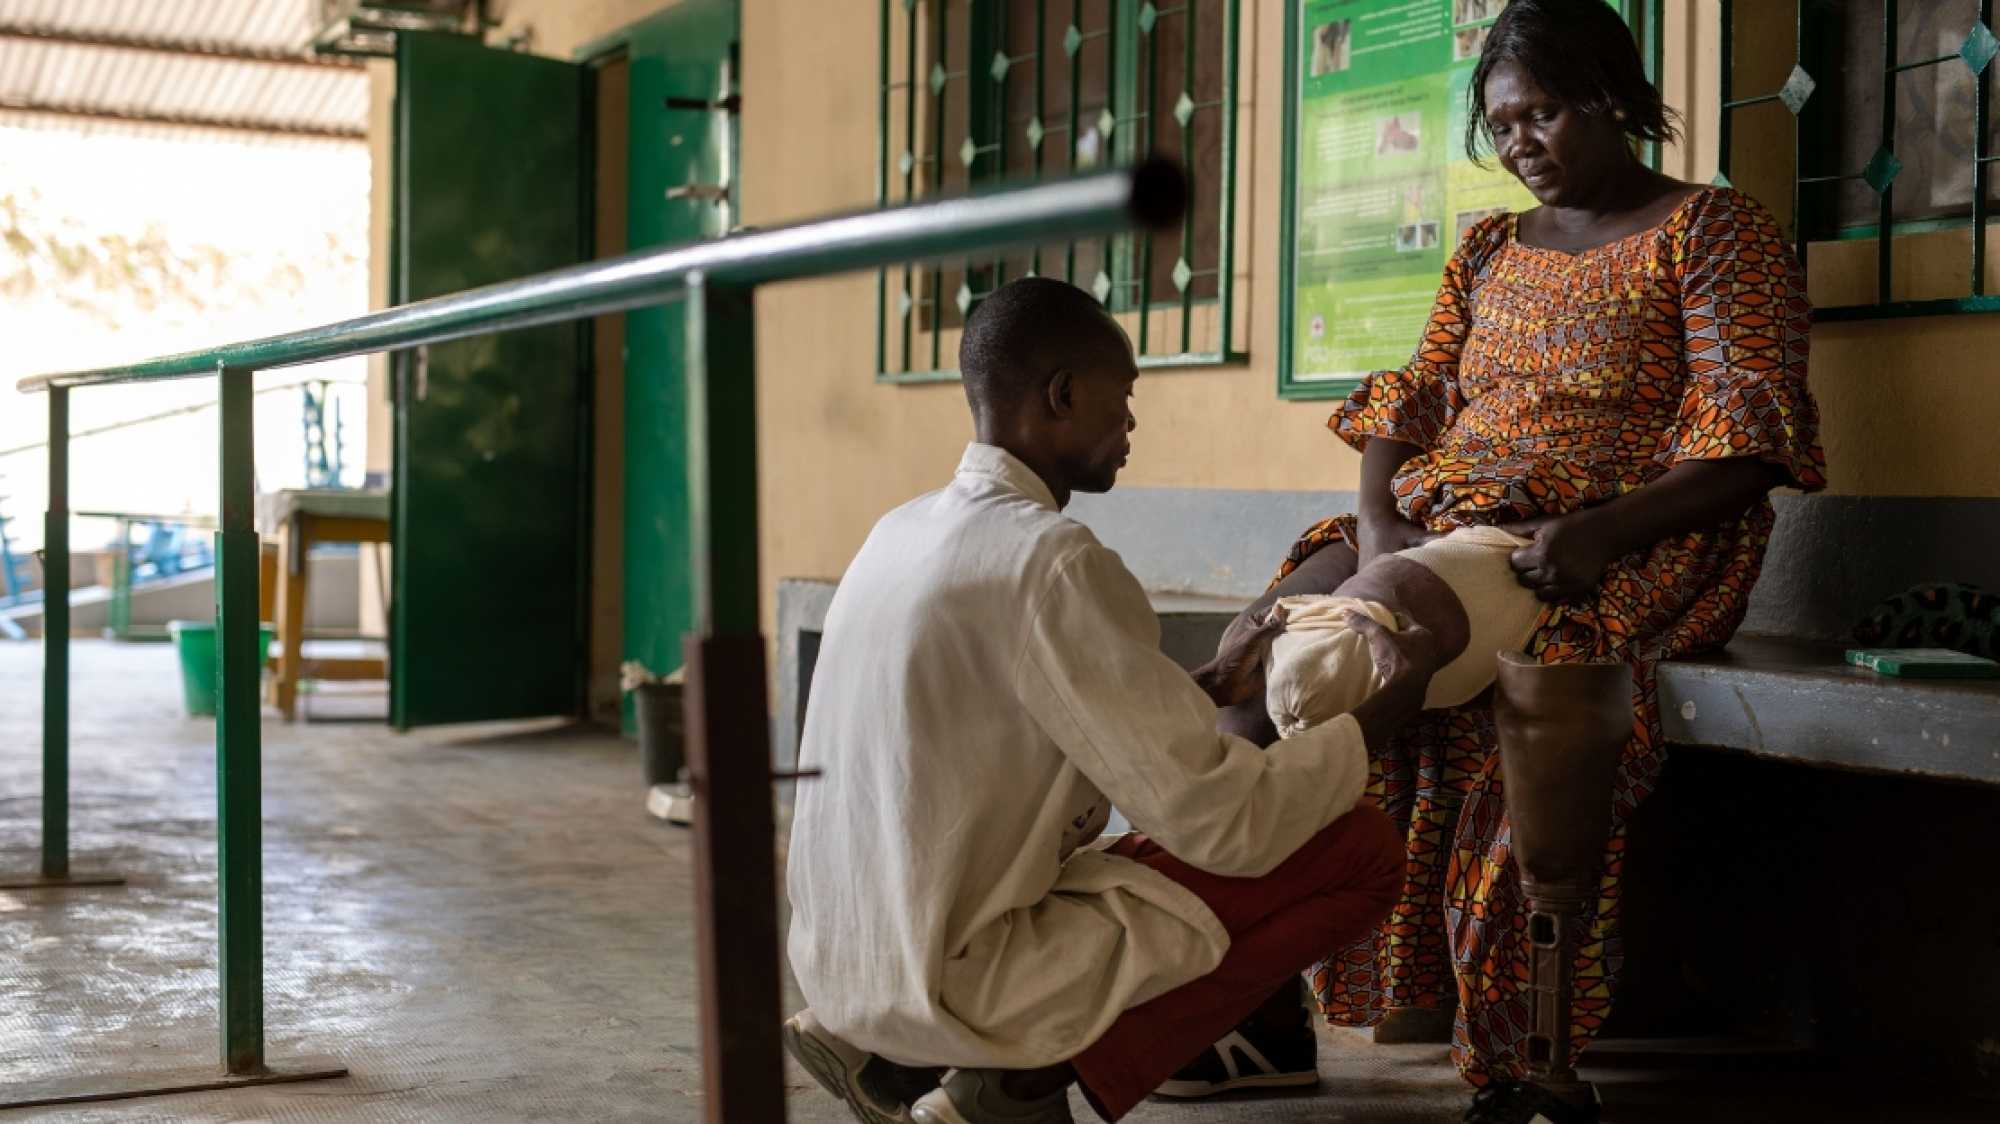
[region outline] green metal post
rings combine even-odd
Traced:
[[[68,390],[57,388],[50,391],[48,451],[48,501],[45,520],[43,589],[45,662],[43,748],[43,835],[42,876],[51,880],[64,879],[69,875],[68,802],[69,635],[70,569],[68,487]]]
[[[1985,267],[1987,236],[1987,209],[1986,196],[1988,180],[1987,132],[1989,115],[1990,66],[1979,69],[1975,79],[1972,173],[1972,248],[1970,294],[1975,297],[1985,295]],[[1979,22],[1990,29],[1992,18],[1992,0],[1980,0],[1978,15]]]
[[[1064,129],[1068,155],[1066,169],[1073,176],[1078,169],[1078,152],[1081,92],[1080,49],[1069,52],[1067,121]],[[1071,284],[1076,284],[1076,242],[1073,238],[1066,246],[1064,280]],[[1082,0],[1072,0],[1070,30],[1080,31],[1082,16]]]
[[[694,845],[702,1057],[707,1119],[715,1124],[751,1121],[782,1123],[785,1114],[782,1054],[777,1033],[781,1011],[773,800],[763,637],[759,633],[757,506],[752,288],[711,283],[698,275],[689,282],[687,395],[695,632],[685,640],[687,759],[695,792]]]
[[[1044,59],[1047,53],[1046,20],[1046,0],[1035,0],[1034,35],[1034,76],[1032,120],[1045,130],[1047,122],[1043,121],[1045,77],[1046,71]],[[1030,179],[1037,181],[1041,180],[1044,148],[1038,140],[1032,146],[1032,165]],[[1038,242],[1032,250],[1031,272],[1039,276],[1042,271],[1042,245]]]
[[[1884,66],[1882,87],[1881,148],[1893,153],[1895,140],[1896,92],[1898,37],[1896,0],[1884,0],[1883,44]],[[1877,303],[1889,303],[1892,298],[1893,270],[1893,183],[1880,191],[1877,242],[1878,256]],[[1801,241],[1806,228],[1801,224]]]
[[[914,201],[915,170],[919,162],[914,158],[918,145],[916,130],[916,103],[921,83],[917,73],[918,43],[916,17],[913,9],[909,13],[908,34],[906,38],[905,87],[906,92],[904,137],[905,152],[913,158],[903,170],[903,203]],[[913,304],[910,311],[899,315],[902,329],[902,372],[906,373],[914,368],[913,335],[915,308]],[[915,301],[917,282],[911,263],[902,265],[902,292],[905,300]]]
[[[220,371],[220,529],[216,536],[219,675],[216,732],[217,762],[221,1043],[225,1072],[248,1075],[264,1071],[261,819],[259,597],[259,548],[254,523],[254,429],[251,370],[225,368]]]
[[[1008,174],[1008,118],[1007,83],[1013,72],[1011,64],[1009,70],[997,83],[993,96],[993,149],[988,176],[997,178]],[[1001,44],[999,49],[1004,52],[1011,48],[1006,36],[1005,10],[996,11],[994,34]],[[1006,257],[997,253],[994,260],[995,272],[991,288],[997,288],[1007,282]]]
[[[1223,164],[1221,210],[1218,235],[1217,283],[1220,355],[1226,361],[1237,357],[1233,342],[1233,298],[1237,149],[1239,17],[1239,0],[1229,0],[1224,13],[1222,160]],[[1287,238],[1279,244],[1289,253],[1290,242]],[[1281,347],[1289,347],[1289,338],[1281,336]],[[1285,95],[1287,101],[1291,100],[1292,90],[1288,84]],[[1290,183],[1289,176],[1280,183]]]
[[[890,46],[890,0],[880,0],[878,13],[880,43],[878,97],[878,180],[877,207],[889,206],[888,172],[890,161],[889,150]],[[886,323],[888,268],[877,270],[876,335],[876,367],[878,375],[888,374]]]
[[[42,845],[39,871],[34,874],[0,874],[0,890],[50,890],[122,885],[125,879],[115,875],[73,873],[70,863],[69,826],[69,765],[70,575],[68,471],[69,418],[67,388],[49,388],[48,497],[44,524],[43,583],[44,672],[42,766]],[[9,1105],[0,1098],[0,1109]]]
[[[1112,164],[1129,163],[1141,154],[1132,134],[1140,111],[1131,106],[1138,96],[1136,5],[1133,0],[1111,0],[1109,16],[1111,24],[1100,32],[1105,41],[1105,69],[1112,79],[1107,102],[1114,126],[1111,136],[1100,139],[1103,162]],[[1130,307],[1130,297],[1123,292],[1134,279],[1132,244],[1129,234],[1108,231],[1101,241],[1101,269],[1113,284],[1107,292],[1105,308],[1114,311]]]
[[[928,161],[932,176],[931,192],[942,193],[945,181],[945,119],[947,100],[945,94],[949,81],[949,76],[935,88],[932,105],[933,119],[933,137]],[[944,314],[947,298],[942,291],[942,271],[940,262],[932,267],[928,305],[932,318],[932,329],[930,369],[937,370],[942,366],[941,340],[944,329]],[[948,17],[946,2],[939,0],[934,5],[936,66],[944,67],[949,60]]]
[[[109,634],[114,639],[122,641],[130,638],[131,592],[132,579],[131,538],[133,524],[131,520],[121,517],[116,522],[118,533],[115,541],[117,553],[113,560],[113,584],[111,601]]]
[[[1145,113],[1145,130],[1141,151],[1150,150],[1155,144],[1158,120],[1154,112],[1157,94],[1158,44],[1157,25],[1151,29],[1142,30],[1145,46],[1143,89],[1139,96],[1140,111]],[[1155,240],[1148,231],[1140,240],[1140,261],[1138,267],[1138,328],[1135,352],[1142,355],[1148,352],[1149,327],[1152,299],[1152,277]],[[1191,88],[1194,80],[1191,71],[1183,74],[1183,89]],[[1193,32],[1190,20],[1188,34],[1191,43]]]
[[[1196,0],[1185,0],[1182,17],[1185,29],[1184,42],[1185,54],[1183,66],[1185,96],[1192,98],[1198,87],[1196,72],[1198,19],[1196,11]],[[1194,257],[1193,240],[1195,206],[1206,202],[1198,198],[1195,188],[1198,178],[1190,176],[1187,205],[1181,218],[1180,259],[1191,269]],[[1179,351],[1184,354],[1192,351],[1193,293],[1193,276],[1181,291],[1181,329]],[[1180,130],[1180,137],[1183,166],[1193,168],[1193,142],[1192,125],[1195,115],[1190,114]]]
[[[1804,112],[1812,106],[1809,102],[1793,115],[1793,141],[1794,163],[1792,201],[1792,218],[1795,236],[1795,256],[1802,272],[1807,268],[1811,226],[1806,215],[1807,197],[1802,185],[1805,151]],[[1809,57],[1805,14],[1805,0],[1795,0],[1794,9],[1795,67],[1803,68]],[[1817,68],[1818,57],[1813,60]]]

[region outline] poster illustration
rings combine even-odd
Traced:
[[[1308,396],[1337,392],[1372,370],[1402,366],[1416,347],[1447,259],[1464,230],[1487,215],[1534,206],[1532,196],[1489,157],[1482,169],[1464,151],[1466,92],[1479,53],[1506,0],[1294,0],[1297,28],[1291,164],[1290,285],[1285,391]]]

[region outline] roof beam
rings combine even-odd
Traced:
[[[154,39],[114,34],[96,33],[42,26],[0,23],[0,40],[34,43],[52,46],[90,47],[271,66],[322,69],[359,69],[365,64],[362,60],[344,56],[277,52],[205,42]]]
[[[129,124],[204,129],[337,141],[363,141],[368,136],[364,128],[314,125],[305,123],[266,121],[126,111],[107,107],[47,103],[0,98],[0,112],[24,113]]]

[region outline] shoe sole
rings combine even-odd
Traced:
[[[1177,1081],[1169,1080],[1154,1091],[1154,1095],[1173,1099],[1188,1100],[1202,1099],[1234,1091],[1308,1088],[1319,1084],[1320,1075],[1316,1072],[1247,1075],[1218,1082]]]
[[[844,1104],[855,1118],[865,1124],[912,1124],[912,1118],[906,1109],[892,1114],[884,1114],[878,1107],[858,1096],[851,1086],[849,1072],[844,1061],[810,1036],[802,1033],[788,1021],[782,1028],[782,1039],[785,1049],[814,1079],[824,1091]]]
[[[943,1107],[920,1104],[912,1107],[911,1116],[912,1124],[967,1124],[965,1118],[957,1111],[955,1106],[947,1099]]]

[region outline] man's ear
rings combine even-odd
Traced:
[[[1053,416],[1060,419],[1066,419],[1074,413],[1073,393],[1075,380],[1071,372],[1065,369],[1058,369],[1050,378],[1046,390],[1048,405]]]

